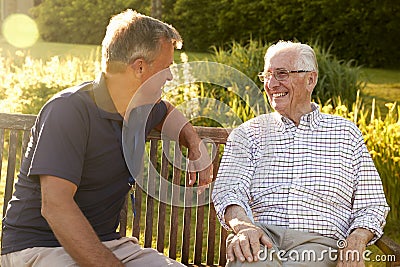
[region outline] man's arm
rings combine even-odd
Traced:
[[[361,228],[357,228],[347,237],[346,242],[346,247],[342,249],[341,253],[342,257],[338,259],[337,267],[351,266],[354,267],[365,267],[364,261],[362,257],[367,245],[374,236],[372,232],[366,229]],[[352,257],[354,251],[358,251],[359,260],[353,260]]]
[[[271,249],[272,243],[262,229],[253,224],[246,214],[245,210],[241,207],[237,205],[231,205],[226,208],[225,215],[225,220],[231,228],[235,234],[235,236],[227,247],[227,257],[230,261],[234,261],[237,257],[242,263],[246,260],[249,262],[258,261],[258,253],[260,250],[260,243]]]
[[[188,148],[189,168],[190,173],[189,176],[189,184],[192,185],[196,182],[196,172],[199,172],[199,185],[205,185],[212,182],[212,164],[206,147],[196,132],[193,127],[180,111],[174,108],[174,106],[168,102],[164,101],[167,108],[167,114],[163,122],[156,127],[156,129],[161,131],[173,140],[179,141],[180,144]]]
[[[73,259],[77,262],[79,266],[124,266],[108,248],[102,244],[92,227],[75,202],[73,197],[77,189],[76,185],[71,182],[64,179],[53,176],[40,175],[42,199],[42,216],[46,219],[55,235],[60,243]]]

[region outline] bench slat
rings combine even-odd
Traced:
[[[202,258],[203,240],[204,220],[204,209],[205,209],[204,205],[202,205],[197,207],[196,218],[196,225],[195,240],[195,244],[194,263],[197,264],[201,264]],[[198,203],[204,203],[205,198],[205,194],[203,192],[202,194],[198,195]],[[212,237],[208,236],[210,237],[208,238],[214,238]]]
[[[190,245],[190,237],[191,223],[192,207],[191,209],[192,203],[193,194],[192,190],[187,190],[185,193],[184,203],[185,203],[184,213],[183,230],[182,250],[182,263],[186,265],[187,265],[189,261]],[[187,170],[186,172],[185,183],[187,183],[188,179],[189,172]],[[185,189],[187,188],[189,187],[185,187]]]
[[[212,140],[216,143],[225,144],[228,136],[232,130],[233,129],[227,129],[214,127],[210,127],[194,126],[194,128],[200,137],[201,138],[206,138]],[[151,131],[147,138],[150,140],[160,140],[161,136],[160,132],[156,131]]]
[[[155,195],[155,185],[157,162],[157,152],[158,144],[157,140],[150,140],[150,161],[152,165],[148,167],[148,172],[147,189],[148,195],[147,193],[146,214],[145,234],[145,238],[144,247],[151,247],[152,243],[153,231],[154,207],[154,200],[153,196]]]
[[[225,266],[226,264],[226,241],[228,233],[225,229],[226,228],[221,227],[220,240],[220,252],[219,265],[221,266]]]
[[[139,187],[141,186],[136,185],[135,188],[134,201],[135,201],[133,206],[132,207],[133,220],[132,229],[132,236],[136,237],[138,240],[140,236],[140,228],[141,211],[142,203],[142,194],[143,196],[142,189]]]
[[[389,261],[385,264],[388,266],[400,266],[400,244],[398,244],[391,239],[384,235],[378,240],[377,239],[376,245],[384,254],[389,255],[394,255],[395,257],[395,261],[393,262],[389,262]]]
[[[167,200],[168,180],[169,165],[168,158],[170,147],[170,142],[167,140],[163,140],[162,145],[163,143],[161,163],[161,175],[160,186],[159,197],[161,201],[159,203],[158,217],[157,246],[157,250],[161,253],[163,253],[164,249],[165,228],[166,214],[166,205],[165,201]]]
[[[168,256],[173,259],[176,259],[177,247],[178,219],[179,211],[179,207],[175,206],[172,206],[171,211],[170,227],[169,244],[169,252]],[[178,143],[175,143],[174,152],[174,161],[175,165],[173,167],[173,184],[178,185],[180,184],[181,175],[181,171],[178,167],[182,161],[182,156],[180,152],[180,148]],[[179,200],[180,192],[179,187],[173,187],[172,194],[172,200],[175,204]]]
[[[216,218],[216,214],[213,203],[212,204],[211,197],[211,193],[210,196],[210,204],[208,220],[208,231],[207,252],[207,265],[213,265],[215,261],[214,262],[215,254],[215,247],[216,225],[217,221]],[[217,175],[219,164],[219,159],[220,145],[219,143],[214,146],[213,147],[212,155],[216,155],[215,156],[213,160],[213,181],[215,181]]]

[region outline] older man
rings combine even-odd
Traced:
[[[259,116],[241,125],[231,133],[226,146],[213,192],[213,200],[219,219],[224,226],[233,231],[227,242],[228,266],[332,266],[346,264],[363,266],[362,256],[367,244],[371,244],[381,236],[387,213],[389,209],[384,194],[381,181],[358,128],[351,122],[340,117],[320,113],[318,105],[311,102],[311,96],[318,79],[318,68],[315,54],[312,48],[305,44],[281,41],[267,49],[264,71],[259,74],[270,103],[276,112]],[[353,253],[360,254],[360,259],[345,256]],[[342,249],[339,254],[334,253],[338,248]]]

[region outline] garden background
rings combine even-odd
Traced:
[[[316,50],[319,63],[320,78],[312,98],[321,105],[323,112],[339,115],[353,121],[360,128],[382,179],[391,210],[385,232],[396,241],[400,243],[400,193],[400,106],[400,45],[398,41],[400,34],[400,1],[322,0],[309,1],[221,0],[214,1],[196,0],[160,0],[156,1],[122,0],[111,1],[101,0],[94,1],[86,0],[73,1],[55,0],[34,1],[36,6],[30,12],[31,17],[36,21],[40,35],[38,41],[27,47],[17,45],[35,33],[35,27],[24,27],[33,31],[24,33],[24,37],[12,45],[8,42],[13,35],[4,31],[5,20],[1,22],[3,30],[0,39],[0,112],[9,112],[37,114],[41,106],[55,93],[65,88],[94,78],[100,67],[99,59],[100,53],[99,47],[110,16],[127,8],[135,9],[143,13],[161,18],[176,27],[184,38],[184,50],[175,52],[176,63],[198,60],[214,61],[234,67],[250,77],[262,89],[262,85],[257,80],[257,73],[263,69],[263,56],[268,46],[279,39],[296,40],[308,43]],[[179,94],[166,93],[165,97],[177,106],[189,98],[206,97],[217,99],[227,105],[244,121],[255,116],[244,101],[230,90],[210,84],[198,83],[179,88]],[[192,122],[197,125],[208,126],[220,126],[217,121],[201,118]],[[15,33],[19,26],[14,26]]]

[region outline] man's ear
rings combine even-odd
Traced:
[[[314,88],[316,85],[317,77],[317,73],[315,72],[310,72],[307,78],[307,90],[311,92],[312,92]]]
[[[136,76],[137,75],[139,78],[142,75],[143,71],[144,60],[140,58],[138,59],[136,59],[132,64],[131,62],[130,66],[134,72]]]

